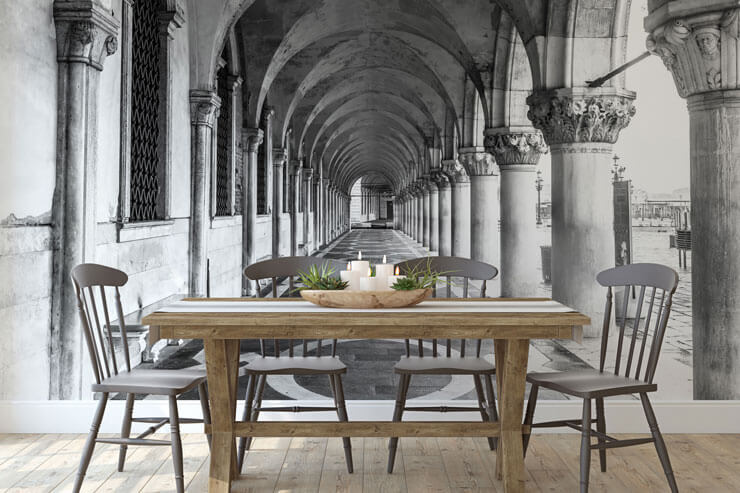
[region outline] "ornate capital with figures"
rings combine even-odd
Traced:
[[[288,154],[287,153],[287,149],[283,148],[273,148],[272,153],[273,151],[273,166],[282,167],[287,161]]]
[[[98,70],[102,70],[105,58],[115,53],[118,46],[117,36],[119,27],[119,22],[110,11],[97,2],[67,2],[55,1],[53,8],[54,21],[57,37],[57,58],[58,62],[75,63],[84,63]]]
[[[455,159],[443,160],[441,163],[442,167],[442,171],[448,178],[452,184],[459,183],[469,183],[469,177],[465,169],[459,161]]]
[[[196,125],[205,125],[209,127],[213,127],[221,104],[221,101],[214,91],[196,90],[192,90],[190,93],[191,119],[191,124]]]
[[[495,160],[494,156],[481,147],[470,147],[468,148],[462,148],[458,149],[458,158],[461,163],[467,172],[469,176],[495,176],[499,174],[499,170]]]
[[[490,128],[485,131],[485,149],[494,156],[499,168],[530,166],[536,165],[541,155],[547,153],[549,149],[541,132],[532,128],[514,128],[505,127],[501,128]]]
[[[246,148],[247,152],[252,153],[256,153],[259,147],[262,143],[264,138],[264,133],[262,129],[256,128],[245,128],[243,132],[245,140]]]
[[[430,170],[430,178],[437,186],[439,190],[447,189],[450,185],[450,178],[445,173],[442,168],[434,168]]]
[[[722,89],[736,89],[740,87],[737,58],[740,40],[740,23],[737,7],[728,9],[726,3],[715,0],[709,0],[702,9],[690,9],[688,5],[676,5],[669,9],[656,10],[645,19],[645,28],[650,32],[646,42],[648,51],[661,57],[665,66],[672,74],[680,97],[686,97],[699,93]]]
[[[621,130],[627,126],[636,112],[633,102],[636,96],[632,91],[610,88],[568,88],[534,92],[526,99],[529,106],[528,116],[534,127],[542,131],[546,141],[550,145],[573,143],[615,143]]]

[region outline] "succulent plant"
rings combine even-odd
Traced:
[[[444,276],[450,274],[446,272],[436,272],[431,269],[431,259],[428,259],[425,266],[421,263],[416,264],[413,268],[406,273],[406,277],[397,280],[390,288],[397,290],[410,290],[434,288],[440,283],[445,284],[447,281],[440,279]]]
[[[319,268],[317,265],[312,265],[307,272],[298,272],[300,282],[305,286],[298,289],[300,290],[308,289],[315,290],[344,290],[348,285],[348,283],[332,275],[335,271],[334,268],[325,263]]]

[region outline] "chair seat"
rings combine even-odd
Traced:
[[[571,371],[544,373],[530,373],[527,377],[527,381],[549,389],[584,398],[592,398],[646,392],[652,392],[657,390],[657,385],[634,379],[615,375],[611,373],[603,373],[596,370],[581,370],[577,371]]]
[[[115,392],[136,393],[160,395],[178,395],[194,388],[206,380],[206,371],[195,369],[172,370],[164,369],[137,369],[130,372],[122,372],[105,380],[101,383],[92,385],[93,392]]]
[[[495,368],[493,364],[484,358],[478,357],[466,357],[426,356],[422,357],[416,356],[403,356],[394,367],[395,373],[422,374],[495,374]]]
[[[247,373],[270,374],[338,374],[345,373],[347,368],[345,364],[337,357],[327,356],[297,356],[293,357],[261,357],[249,363],[246,368]]]

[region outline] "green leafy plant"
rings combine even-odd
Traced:
[[[410,290],[434,288],[439,284],[447,285],[447,281],[442,279],[442,277],[450,275],[452,272],[436,272],[432,270],[431,258],[428,258],[426,264],[420,262],[415,265],[406,273],[406,277],[397,280],[390,288],[397,290]]]
[[[336,270],[325,262],[320,268],[316,265],[312,265],[307,272],[298,272],[299,280],[304,286],[297,290],[343,290],[348,286],[347,282],[333,276]]]

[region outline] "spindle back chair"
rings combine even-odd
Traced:
[[[348,421],[341,375],[346,373],[346,367],[336,355],[338,340],[332,339],[330,354],[322,354],[323,339],[301,339],[302,355],[297,358],[294,353],[294,345],[292,340],[288,340],[288,357],[281,356],[281,345],[279,339],[272,339],[272,351],[267,350],[271,341],[260,339],[260,358],[252,361],[245,367],[248,379],[243,421],[257,421],[260,412],[299,412],[336,411],[340,421]],[[262,408],[262,401],[267,375],[327,375],[334,399],[334,407],[300,406],[289,406]],[[294,256],[266,260],[247,266],[243,273],[248,279],[256,281],[267,279],[272,279],[272,297],[278,297],[278,280],[288,277],[289,283],[289,295],[296,297],[300,295],[295,288],[295,278],[302,273],[307,273],[313,265],[320,269],[326,267],[333,269],[333,276],[338,276],[345,264],[336,260],[304,256]],[[238,444],[237,455],[237,468],[241,471],[246,450],[250,449],[251,437],[241,437]],[[347,468],[350,474],[353,470],[350,438],[343,438]],[[308,356],[308,351],[315,341],[316,347],[316,356]]]
[[[126,328],[119,288],[127,284],[128,276],[122,271],[102,265],[88,263],[79,265],[72,269],[71,275],[76,295],[81,326],[91,363],[95,382],[92,386],[92,391],[101,393],[91,429],[84,447],[73,491],[79,492],[96,443],[120,444],[118,471],[123,471],[128,445],[148,445],[171,446],[175,473],[175,482],[178,493],[184,491],[183,460],[179,423],[210,423],[205,370],[160,370],[132,369]],[[110,393],[121,393],[126,395],[126,404],[120,438],[98,438],[98,432]],[[133,418],[135,394],[168,395],[170,413],[168,417]],[[177,396],[197,387],[200,394],[203,419],[187,419],[178,417]],[[122,355],[118,358],[114,341],[109,296],[112,293],[119,331]],[[170,441],[145,439],[167,423],[170,423],[171,437]],[[136,422],[153,424],[146,431],[134,438],[130,438],[131,425]]]
[[[400,375],[400,380],[393,419],[400,422],[404,411],[446,412],[480,412],[483,421],[494,421],[498,420],[492,377],[495,373],[495,366],[480,356],[482,342],[479,338],[474,340],[474,356],[468,355],[466,339],[457,340],[445,339],[445,352],[440,355],[438,339],[431,339],[431,354],[424,351],[425,342],[422,338],[416,341],[416,354],[412,354],[412,345],[410,339],[404,339],[406,354],[394,367],[394,372]],[[416,375],[472,375],[478,401],[478,407],[422,406],[407,406],[406,402],[411,376]],[[401,275],[408,275],[429,269],[433,272],[444,275],[446,285],[445,294],[448,298],[452,296],[452,283],[455,278],[463,278],[463,298],[469,295],[469,280],[481,280],[480,297],[485,297],[486,282],[495,278],[498,273],[497,268],[489,264],[465,258],[444,256],[442,257],[423,257],[405,261],[397,264]],[[389,444],[388,472],[392,474],[398,442],[398,437],[391,437]],[[491,450],[496,448],[497,440],[492,437],[488,439]],[[440,291],[436,285],[433,289],[433,296],[437,298]],[[458,356],[452,354],[456,341]]]
[[[598,370],[556,372],[552,373],[531,373],[526,377],[531,386],[524,423],[532,428],[568,426],[582,432],[580,491],[588,492],[591,449],[599,450],[601,471],[606,472],[606,449],[654,442],[671,491],[678,492],[667,450],[647,393],[657,391],[654,377],[671,310],[673,297],[679,282],[677,272],[660,264],[640,263],[611,268],[598,274],[597,280],[607,290]],[[606,423],[604,411],[604,397],[634,394],[639,394],[651,434],[651,438],[616,439],[606,434]],[[584,399],[581,419],[551,421],[542,423],[533,423],[539,386]],[[613,358],[610,353],[610,331],[615,293],[621,289],[623,294],[622,307],[623,318],[617,321],[616,345]],[[631,298],[636,303],[630,331],[628,331],[628,312]],[[526,455],[530,433],[524,435],[524,451]],[[592,399],[596,405],[596,418],[592,420]],[[598,444],[591,444],[591,435],[597,436]],[[596,422],[596,430],[591,429]]]

